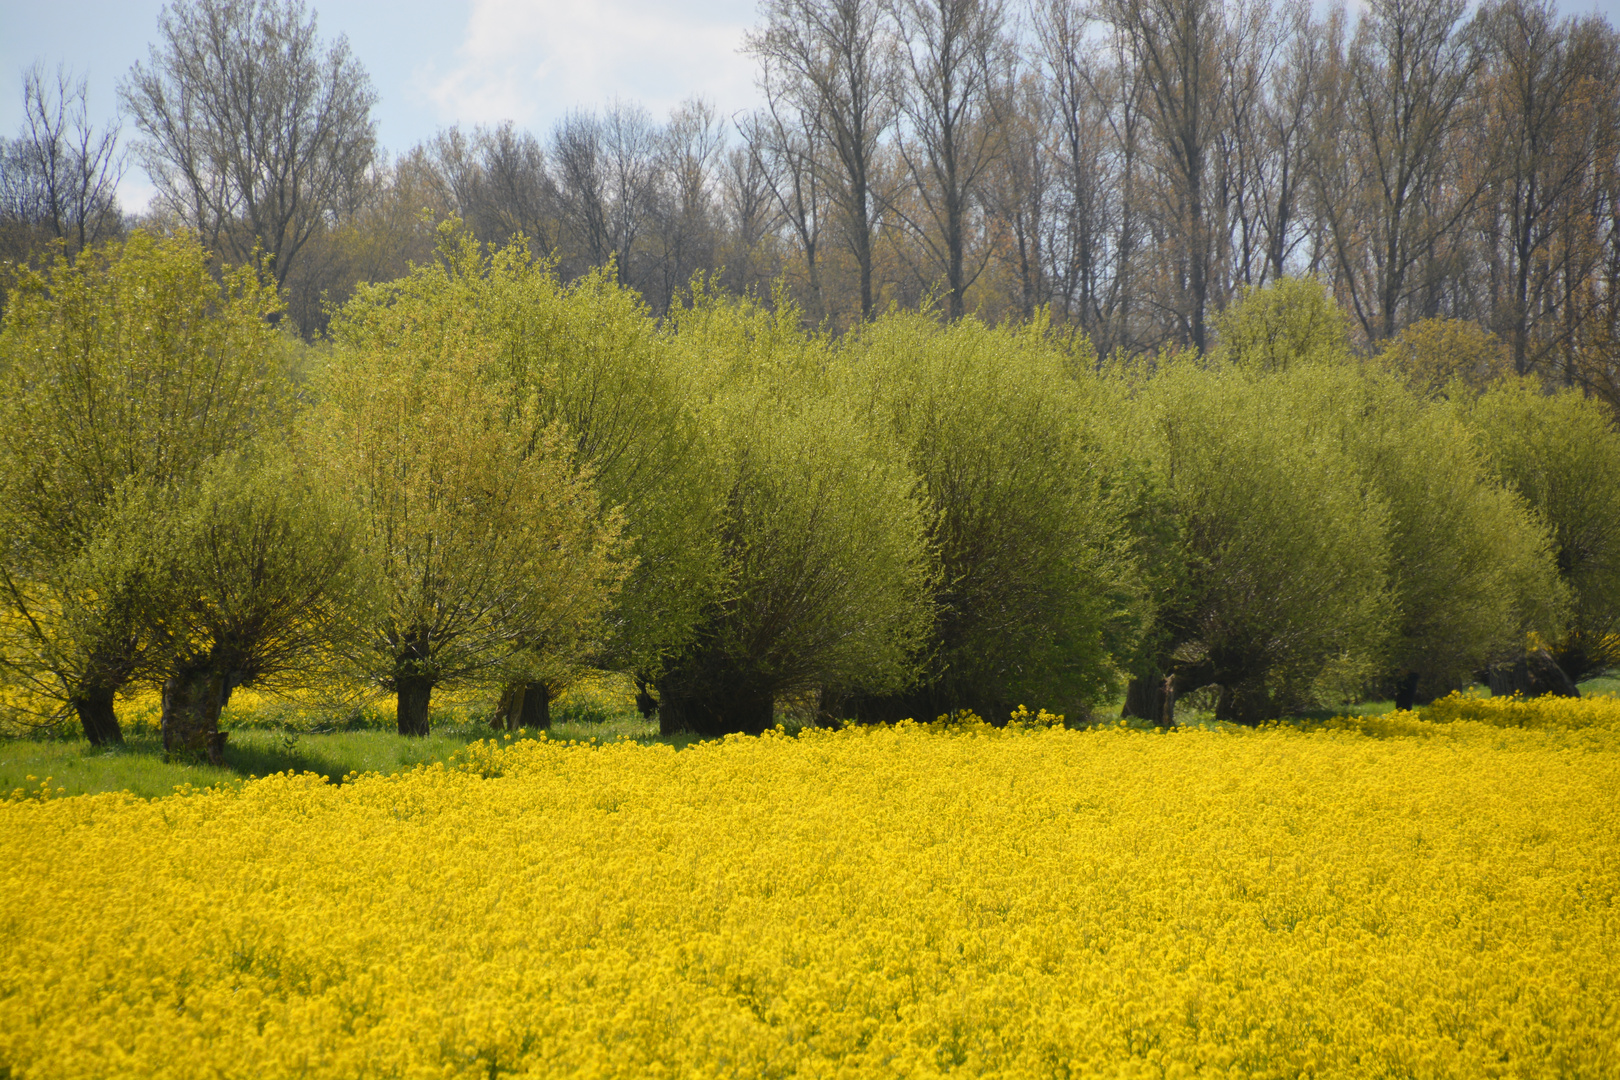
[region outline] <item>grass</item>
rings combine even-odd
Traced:
[[[449,759],[473,741],[509,736],[479,724],[444,725],[425,738],[406,738],[389,731],[373,730],[308,734],[269,730],[238,729],[230,733],[223,766],[165,761],[160,737],[154,733],[128,733],[123,747],[93,747],[82,738],[0,739],[0,797],[18,790],[37,792],[48,776],[51,793],[70,795],[123,790],[142,797],[171,795],[177,787],[203,788],[281,772],[316,773],[337,784],[351,773],[393,773]],[[692,736],[660,737],[656,723],[635,718],[593,723],[555,723],[546,737],[560,741],[610,741],[626,739],[644,743],[663,742],[680,747],[695,741]],[[512,738],[532,738],[532,733],[522,733]]]
[[[511,736],[488,726],[489,704],[477,698],[448,696],[434,707],[432,735],[424,738],[403,738],[394,733],[392,713],[385,703],[368,702],[338,715],[240,693],[223,719],[230,733],[223,766],[166,761],[156,726],[156,702],[136,698],[120,708],[127,739],[122,747],[91,747],[76,731],[54,737],[0,738],[0,799],[19,790],[33,794],[47,781],[51,792],[71,795],[123,790],[147,798],[167,795],[182,787],[204,788],[282,772],[317,773],[336,785],[352,773],[393,773],[449,759],[478,739],[533,738],[532,732]],[[699,740],[692,735],[660,736],[657,722],[643,720],[615,691],[580,695],[559,702],[548,738],[559,741],[664,743],[680,748]],[[1375,716],[1393,711],[1391,701],[1360,703],[1323,712],[1321,716]],[[1620,694],[1620,672],[1612,671],[1578,684],[1583,694]],[[1203,705],[1213,705],[1191,696],[1177,705],[1178,720],[1183,723],[1208,722]],[[1099,710],[1094,719],[1106,723],[1118,716],[1117,708]]]

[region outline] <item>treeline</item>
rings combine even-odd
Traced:
[[[1374,694],[1424,701],[1478,677],[1536,690],[1620,662],[1620,438],[1598,402],[1495,370],[1490,339],[1470,323],[1422,322],[1370,360],[1352,350],[1354,321],[1315,280],[1284,278],[1247,293],[1214,320],[1211,348],[1101,361],[1087,336],[1042,318],[992,327],[975,318],[894,311],[835,336],[812,331],[783,289],[768,303],[696,285],[659,319],[606,269],[568,283],[519,243],[494,250],[449,221],[431,258],[398,281],[362,287],[332,319],[330,343],[310,348],[270,325],[281,304],[273,279],[253,264],[217,275],[195,237],[133,237],[15,276],[0,336],[0,488],[3,664],[13,716],[76,717],[92,743],[119,739],[116,696],[136,686],[162,687],[165,745],[218,757],[220,712],[233,687],[374,686],[396,694],[401,734],[425,734],[434,689],[468,684],[502,688],[499,724],[544,726],[550,697],[589,667],[630,673],[666,731],[761,731],[782,699],[815,696],[827,717],[885,720],[971,709],[995,719],[1028,702],[1076,717],[1125,686],[1128,712],[1168,723],[1174,693],[1213,687],[1219,717],[1247,723]]]
[[[160,189],[152,224],[183,224],[237,262],[262,249],[305,337],[324,331],[329,308],[365,281],[391,280],[431,255],[434,220],[459,216],[481,241],[503,244],[517,233],[567,281],[607,269],[663,317],[697,271],[731,294],[767,296],[780,280],[809,324],[842,330],[891,306],[917,311],[932,298],[949,318],[1030,319],[1038,309],[1093,341],[1101,356],[1211,345],[1214,320],[1247,289],[1299,274],[1319,278],[1348,312],[1356,347],[1375,352],[1404,328],[1429,317],[1469,320],[1499,335],[1512,370],[1620,400],[1620,36],[1599,16],[1560,17],[1546,0],[1374,0],[1355,18],[1299,0],[1040,0],[1025,8],[998,0],[766,0],[744,46],[756,61],[764,108],[729,118],[694,100],[660,121],[632,103],[569,115],[550,132],[455,127],[391,159],[377,151],[369,81],[341,38],[329,49],[316,39],[313,18],[288,5],[189,0],[165,10],[153,56],[121,83],[139,154]],[[63,236],[73,245],[101,227],[109,156],[64,80],[55,91],[37,74],[27,83],[29,125],[5,152],[7,236]]]

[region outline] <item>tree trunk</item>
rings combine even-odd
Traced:
[[[1416,672],[1409,672],[1399,680],[1394,700],[1396,710],[1410,711],[1415,707],[1417,689],[1420,681],[1420,674]]]
[[[658,711],[660,703],[651,695],[649,685],[637,677],[636,682],[637,692],[635,700],[638,712],[644,720],[650,720]]]
[[[1262,687],[1228,686],[1223,684],[1217,701],[1216,716],[1217,721],[1231,722],[1251,726],[1258,725],[1266,720],[1276,718],[1277,709]]]
[[[774,701],[772,693],[765,691],[735,690],[727,693],[688,697],[661,687],[659,708],[660,734],[666,736],[687,732],[705,737],[718,737],[735,733],[760,734],[772,726]]]
[[[1174,727],[1175,676],[1171,675],[1160,678],[1133,678],[1128,682],[1125,702],[1121,711],[1121,717],[1133,717],[1149,720],[1157,727]]]
[[[79,717],[87,740],[95,747],[111,743],[122,745],[124,741],[114,708],[115,694],[110,690],[81,690],[80,694],[72,699],[70,703]]]
[[[1580,698],[1580,691],[1545,649],[1535,649],[1519,660],[1496,664],[1490,668],[1488,682],[1493,696],[1509,696],[1516,693],[1528,698],[1548,695]]]
[[[226,734],[219,731],[218,725],[224,693],[222,674],[211,667],[183,669],[166,680],[163,686],[161,730],[166,754],[206,760],[215,765],[222,764]]]
[[[429,705],[433,683],[429,678],[422,676],[405,676],[396,678],[398,734],[402,736],[425,736],[429,734]]]
[[[537,681],[510,684],[504,689],[497,712],[497,726],[504,725],[507,730],[530,729],[549,729],[551,723],[549,705],[551,697],[548,685]]]

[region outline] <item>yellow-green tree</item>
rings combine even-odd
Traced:
[[[533,262],[522,242],[486,251],[454,220],[441,226],[436,259],[397,281],[361,289],[332,324],[336,339],[356,349],[390,349],[407,340],[415,350],[441,351],[469,347],[477,353],[468,373],[491,395],[519,448],[541,444],[550,430],[562,430],[578,465],[589,472],[601,506],[621,513],[626,541],[626,576],[602,622],[595,663],[654,681],[668,657],[684,648],[719,577],[717,489],[703,473],[709,458],[700,448],[701,433],[673,354],[636,296],[601,270],[565,287],[547,264]],[[510,668],[506,697],[515,721],[531,726],[544,720],[547,699],[571,674],[565,669],[529,670],[520,664]]]
[[[10,677],[38,699],[72,707],[92,744],[122,740],[113,705],[116,693],[145,670],[152,643],[145,606],[152,600],[150,550],[139,533],[109,529],[109,508],[116,493],[130,485],[182,487],[214,456],[243,447],[287,415],[289,350],[267,320],[281,308],[273,286],[251,266],[212,274],[209,256],[189,234],[162,240],[137,231],[126,243],[81,253],[73,262],[61,257],[40,272],[18,271],[0,333],[0,511],[9,540],[0,556],[5,626],[5,665]]]
[[[204,464],[187,484],[163,487],[131,483],[114,497],[104,538],[118,550],[142,550],[147,602],[137,614],[142,639],[149,641],[151,678],[162,690],[162,734],[166,751],[221,761],[224,745],[218,718],[234,687],[249,683],[271,689],[310,685],[363,630],[374,592],[353,508],[279,448],[243,454],[224,453]]]
[[[944,327],[928,316],[889,314],[847,339],[838,350],[836,369],[844,390],[893,442],[931,505],[930,542],[940,563],[933,599],[937,617],[921,681],[901,694],[852,700],[849,709],[872,718],[930,717],[961,708],[1000,718],[1022,702],[1038,702],[1075,711],[1098,699],[1113,681],[1110,655],[1128,636],[1133,584],[1107,495],[1108,469],[1094,434],[1091,384],[1071,378],[1064,352],[1046,338],[1044,324],[991,329],[972,317]]]
[[[727,301],[701,293],[672,322],[669,334],[689,377],[710,464],[704,467],[723,497],[718,527],[721,577],[706,599],[689,644],[669,659],[657,681],[661,727],[667,733],[686,730],[712,735],[769,727],[775,700],[791,694],[886,694],[903,690],[915,679],[931,625],[933,585],[937,572],[927,539],[928,501],[889,434],[823,377],[826,345],[799,332],[797,312],[781,302],[773,311],[750,301]]]
[[[500,679],[510,666],[572,668],[596,650],[603,634],[603,619],[626,570],[618,514],[601,512],[588,473],[577,463],[570,432],[557,422],[532,431],[508,422],[512,408],[532,409],[486,379],[494,354],[472,314],[448,298],[396,325],[385,340],[360,338],[340,347],[318,385],[321,398],[305,431],[304,447],[334,490],[347,494],[359,511],[366,553],[381,581],[377,613],[349,654],[358,671],[397,695],[400,734],[427,734],[430,695],[435,687]]]
[[[1150,550],[1171,566],[1147,568],[1150,578],[1164,583],[1151,657],[1137,667],[1173,675],[1182,687],[1221,686],[1217,716],[1246,723],[1274,717],[1351,692],[1381,671],[1394,612],[1389,580],[1388,506],[1364,481],[1332,424],[1322,422],[1309,366],[1276,374],[1254,373],[1233,366],[1208,371],[1187,359],[1170,364],[1139,391],[1122,421],[1134,431],[1130,452],[1143,466],[1150,511],[1134,514],[1144,532],[1164,539]]]
[[[1515,380],[1501,382],[1462,410],[1465,423],[1477,436],[1492,470],[1528,503],[1549,530],[1558,573],[1570,592],[1571,614],[1567,632],[1553,643],[1553,656],[1573,680],[1620,663],[1620,493],[1620,436],[1602,403],[1572,390],[1547,395],[1534,380]]]

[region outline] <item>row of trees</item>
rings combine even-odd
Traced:
[[[459,215],[485,243],[520,235],[568,281],[605,267],[663,316],[695,272],[706,271],[728,292],[766,295],[780,278],[810,322],[843,329],[893,303],[914,309],[934,295],[946,317],[1029,318],[1042,307],[1095,342],[1101,356],[1210,345],[1214,318],[1248,288],[1300,273],[1319,277],[1349,312],[1357,346],[1375,351],[1407,325],[1432,317],[1472,320],[1500,335],[1514,371],[1587,388],[1620,407],[1620,218],[1620,36],[1600,17],[1559,17],[1549,0],[1492,0],[1471,13],[1463,0],[1374,0],[1352,21],[1342,10],[1319,16],[1306,0],[1041,0],[1024,9],[999,0],[767,0],[744,46],[757,62],[763,108],[728,118],[693,100],[660,123],[631,102],[568,116],[550,132],[456,127],[390,160],[379,155],[369,111],[376,97],[342,37],[328,47],[299,3],[188,0],[166,9],[151,56],[120,87],[141,159],[159,187],[157,212],[238,261],[262,247],[305,335],[326,327],[325,298],[342,300],[361,282],[394,279],[433,250],[431,219]],[[25,87],[30,125],[6,151],[6,204],[7,221],[80,244],[104,226],[112,138],[82,122],[82,94],[33,76]],[[51,176],[80,176],[64,203]]]
[[[768,305],[698,284],[660,321],[605,270],[567,284],[520,243],[494,250],[447,222],[432,260],[393,283],[364,287],[333,317],[331,346],[312,350],[269,325],[279,303],[270,273],[245,266],[215,277],[196,238],[145,235],[19,275],[0,332],[0,511],[5,519],[0,656],[18,708],[75,713],[92,742],[118,739],[115,695],[138,684],[162,686],[165,741],[172,749],[219,755],[218,715],[233,686],[374,685],[397,695],[400,733],[424,734],[433,689],[467,682],[502,688],[502,723],[544,724],[548,698],[589,665],[633,674],[669,731],[761,731],[784,695],[817,695],[828,715],[887,720],[971,708],[995,718],[1028,701],[1077,715],[1127,682],[1129,710],[1164,721],[1175,690],[1217,686],[1220,716],[1247,722],[1374,692],[1433,697],[1543,642],[1575,678],[1620,658],[1620,438],[1597,403],[1492,371],[1491,341],[1465,323],[1420,323],[1372,362],[1352,352],[1352,318],[1312,279],[1284,279],[1247,294],[1215,320],[1213,349],[1101,362],[1087,337],[1043,319],[997,327],[936,312],[888,314],[837,337],[809,332],[784,290]]]

